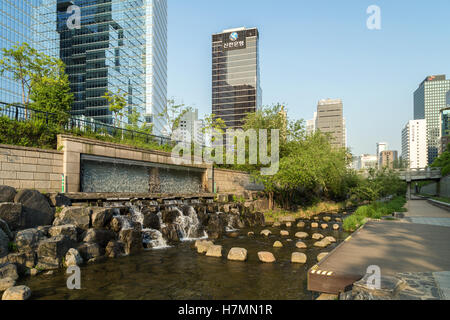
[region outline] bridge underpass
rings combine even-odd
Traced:
[[[442,179],[441,168],[426,168],[424,169],[415,169],[401,170],[397,171],[401,180],[406,181],[407,185],[407,192],[406,196],[408,200],[411,200],[411,185],[413,182],[426,181],[437,181],[438,194],[439,194],[440,184],[440,180]]]

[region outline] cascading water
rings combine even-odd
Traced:
[[[177,224],[177,229],[181,235],[181,241],[190,241],[202,239],[209,237],[205,231],[200,232],[201,227],[200,222],[194,208],[190,206],[187,209],[187,215],[185,215],[176,207],[172,208],[179,213],[174,223]]]
[[[171,247],[167,244],[167,242],[163,237],[162,233],[158,230],[152,229],[144,229],[142,230],[143,238],[143,243],[147,245],[146,246],[147,248],[158,249],[163,249]]]

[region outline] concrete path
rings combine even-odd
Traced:
[[[347,281],[355,276],[364,276],[368,267],[375,264],[380,267],[382,275],[394,276],[400,273],[433,273],[436,282],[443,293],[449,294],[450,280],[450,269],[450,213],[432,205],[424,200],[412,200],[407,203],[408,211],[405,215],[405,219],[398,221],[370,221],[359,231],[333,251],[316,266],[316,270],[324,270],[328,272],[333,272],[331,277],[322,279],[315,276],[315,272],[308,271],[312,283],[308,283],[308,287],[334,288],[327,293],[335,293],[335,288],[343,285]]]

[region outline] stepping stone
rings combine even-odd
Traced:
[[[315,216],[314,217],[313,219],[317,221],[319,220],[319,217]]]
[[[249,236],[254,236],[254,232],[248,232],[248,236],[251,237]]]
[[[245,261],[247,258],[247,250],[243,248],[231,248],[228,254],[227,259],[233,261]]]
[[[214,245],[215,244],[211,241],[204,240],[200,241],[202,242],[196,243],[197,252],[200,254],[203,254],[207,252],[209,248],[210,247]]]
[[[330,245],[331,243],[330,241],[326,239],[321,239],[323,240],[314,243],[314,246],[322,248],[324,248]]]
[[[281,226],[280,222],[274,222],[272,226],[273,227],[280,227]]]
[[[331,217],[327,216],[326,216],[322,219],[327,222],[331,221]]]
[[[320,240],[324,238],[324,237],[323,235],[318,233],[314,233],[312,236],[312,239],[316,240]]]
[[[311,223],[311,228],[318,228],[319,224],[315,222]]]
[[[328,255],[328,252],[322,252],[324,253],[320,253],[317,257],[317,261],[319,262]]]
[[[307,238],[309,236],[308,233],[304,232],[297,232],[295,235],[296,238],[303,239]]]
[[[260,234],[265,236],[267,237],[271,235],[271,231],[266,229],[267,230],[262,230],[260,233]]]
[[[327,229],[328,228],[328,224],[324,224],[326,223],[322,224],[321,225],[322,230],[323,229]]]
[[[31,295],[31,291],[29,287],[22,285],[20,286],[16,286],[8,288],[3,294],[2,299],[3,300],[25,300],[29,299]]]
[[[276,261],[276,260],[273,254],[269,252],[258,252],[258,257],[261,262],[268,263],[272,263]]]
[[[292,228],[292,223],[291,222],[287,222],[286,225],[286,227],[290,228],[291,226]]]
[[[330,242],[330,243],[334,243],[337,242],[335,238],[331,236],[328,236],[324,238]]]
[[[333,230],[339,230],[340,227],[339,224],[334,224],[333,226]]]
[[[281,236],[289,236],[289,232],[285,230],[281,230],[280,233]]]
[[[299,240],[296,244],[296,247],[299,249],[306,249],[307,247],[307,246],[304,242],[300,241]]]
[[[283,247],[283,244],[279,241],[275,241],[273,245],[274,248],[279,248]]]
[[[334,219],[336,220],[334,221],[341,222],[342,222],[342,219],[338,217]]]
[[[206,256],[211,257],[218,257],[218,258],[222,257],[222,246],[220,245],[213,245],[209,247],[207,252],[206,255]]]
[[[293,252],[291,256],[291,262],[294,263],[298,263],[302,264],[306,263],[307,259],[307,258],[306,254],[297,252]]]
[[[305,222],[299,222],[297,225],[298,228],[304,228],[305,226]]]

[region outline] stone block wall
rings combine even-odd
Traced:
[[[56,192],[61,191],[63,167],[63,153],[58,151],[7,145],[0,145],[0,185],[7,185],[19,189],[36,189],[43,192]]]
[[[234,192],[238,193],[246,190],[246,186],[251,185],[251,178],[249,174],[245,172],[236,171],[221,169],[214,169],[214,181],[216,185],[216,191],[220,193]]]
[[[442,178],[440,182],[440,191],[438,195],[438,189],[436,181],[428,185],[421,188],[421,193],[423,194],[434,195],[436,196],[450,198],[450,175],[447,176]]]

